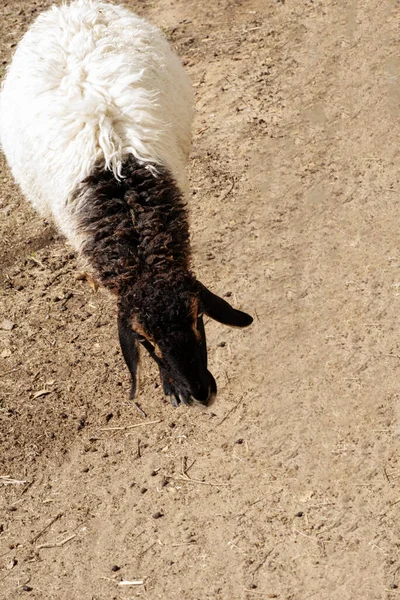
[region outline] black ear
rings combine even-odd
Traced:
[[[118,313],[118,331],[120,344],[123,356],[131,375],[132,382],[131,387],[130,398],[132,399],[135,397],[137,389],[137,369],[139,357],[137,338],[131,326],[129,318],[120,312]]]
[[[237,327],[247,327],[253,322],[253,318],[246,313],[232,308],[229,303],[211,292],[204,286],[199,282],[201,303],[206,314],[213,319],[224,324]]]

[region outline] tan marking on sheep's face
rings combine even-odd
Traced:
[[[131,324],[134,331],[139,335],[145,338],[154,348],[155,355],[159,358],[162,359],[162,353],[158,345],[156,344],[151,336],[149,336],[137,319],[135,315],[134,317],[133,315]]]
[[[197,298],[193,298],[191,308],[191,313],[193,321],[193,323],[192,328],[197,340],[201,343],[201,335],[197,327],[198,317],[202,315],[199,314],[199,301]]]

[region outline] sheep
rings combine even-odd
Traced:
[[[186,166],[190,148],[193,99],[191,84],[178,57],[172,50],[162,32],[124,7],[95,0],[78,0],[67,5],[55,6],[38,17],[18,45],[0,91],[0,142],[14,177],[23,193],[40,215],[52,220],[100,283],[117,297],[119,342],[131,379],[130,397],[134,399],[137,389],[137,371],[140,343],[158,365],[165,395],[174,406],[195,403],[208,406],[217,393],[216,382],[207,367],[207,352],[203,314],[227,325],[245,327],[251,324],[253,317],[232,307],[201,284],[192,272],[187,205],[188,184]]]

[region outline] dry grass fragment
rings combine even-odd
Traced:
[[[206,485],[214,487],[220,487],[229,486],[229,483],[221,482],[213,482],[191,478],[187,472],[188,470],[194,463],[187,468],[186,463],[187,458],[183,456],[182,460],[181,473],[176,476],[172,475],[168,476],[173,479],[187,482],[189,483]]]
[[[0,477],[0,485],[19,485],[27,483],[26,480],[20,480],[14,479],[7,475],[3,475],[1,476]]]
[[[41,389],[33,394],[32,399],[36,399],[43,396],[47,395],[51,393],[51,390],[45,389]]]
[[[139,423],[131,425],[126,426],[114,427],[100,428],[101,431],[124,431],[135,428],[139,427],[148,426],[154,424],[156,424],[162,422],[162,419],[152,421]]]
[[[36,551],[44,548],[52,548],[65,546],[64,545],[71,540],[76,537],[76,534],[72,534],[63,540],[59,542],[53,543],[45,543],[40,545],[36,547]]]
[[[33,537],[30,541],[31,544],[35,543],[39,537],[53,525],[57,520],[61,518],[64,514],[63,512],[60,512],[41,530]]]

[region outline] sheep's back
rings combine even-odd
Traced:
[[[79,0],[71,5],[53,8],[39,17],[25,35],[18,46],[0,94],[0,133],[1,143],[15,178],[26,196],[43,215],[51,215],[67,236],[71,238],[68,220],[68,200],[77,184],[89,175],[95,163],[103,159],[118,177],[124,157],[131,153],[140,161],[165,165],[184,192],[186,187],[185,165],[190,146],[190,136],[193,106],[191,86],[180,62],[159,30],[121,6],[87,0]]]

